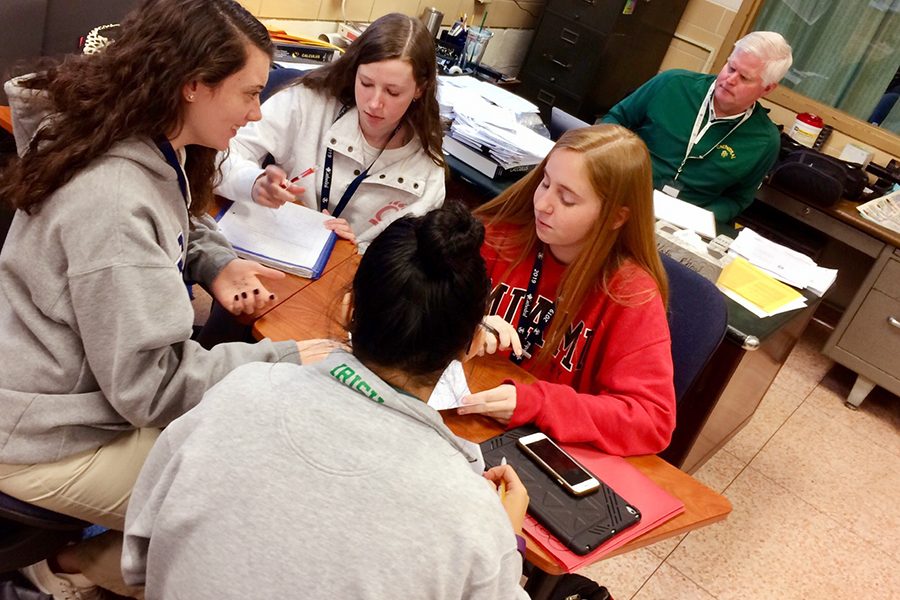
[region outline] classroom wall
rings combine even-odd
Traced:
[[[536,25],[547,0],[520,0],[517,4],[511,0],[494,0],[487,5],[478,3],[474,0],[345,0],[345,14],[348,21],[370,22],[391,11],[420,16],[426,7],[435,7],[444,14],[443,25],[448,27],[465,13],[470,24],[480,24],[484,18],[485,26],[494,30],[494,35],[489,43],[483,58],[484,63],[510,76],[515,76],[522,65]],[[314,38],[323,33],[335,32],[342,19],[341,0],[238,0],[269,27],[282,29],[291,34]]]
[[[690,0],[687,5],[677,28],[675,36],[661,65],[661,70],[678,68],[702,72],[711,72],[713,62],[736,16],[742,0]]]
[[[521,67],[546,0],[520,0],[518,5],[511,0],[495,0],[485,5],[472,0],[345,0],[346,19],[368,23],[391,10],[418,16],[430,5],[444,13],[444,25],[449,26],[464,13],[470,16],[470,23],[479,24],[486,10],[485,24],[496,33],[487,47],[483,62],[511,76],[515,76]],[[673,40],[661,65],[661,69],[681,68],[703,72],[711,72],[714,60],[743,2],[751,0],[689,0]],[[238,0],[270,27],[281,29],[295,35],[316,37],[321,33],[334,32],[342,19],[341,0]],[[771,110],[770,117],[777,123],[790,127],[795,117],[794,112],[778,105],[763,102]],[[839,154],[845,143],[852,142],[862,146],[866,145],[836,131],[825,148],[828,153]],[[884,162],[891,157],[876,150],[875,161]]]

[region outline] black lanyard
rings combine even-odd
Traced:
[[[542,247],[537,252],[533,266],[532,272],[517,325],[517,332],[522,343],[523,351],[521,358],[511,354],[510,358],[515,364],[520,364],[530,352],[531,347],[536,343],[541,342],[544,329],[549,325],[555,313],[555,306],[551,305],[544,314],[539,323],[532,323],[532,303],[534,302],[543,267],[544,251]],[[531,333],[526,336],[529,326],[531,326]]]
[[[170,142],[164,138],[155,140],[155,143],[163,155],[166,161],[175,171],[180,190],[186,206],[189,206],[188,186],[184,172],[180,163],[176,152]]]
[[[367,178],[371,168],[381,155],[400,128],[401,123],[398,123],[391,135],[371,163],[351,181],[331,215],[338,218],[363,180]],[[333,168],[333,149],[328,147],[325,155],[323,179],[320,197],[320,210],[327,210],[329,206]],[[336,123],[348,110],[348,107],[344,104],[332,124]]]

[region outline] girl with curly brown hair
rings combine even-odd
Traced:
[[[0,489],[13,497],[119,531],[134,480],[160,429],[198,403],[203,393],[236,367],[248,362],[297,360],[298,346],[293,342],[221,345],[207,352],[191,339],[193,310],[183,281],[197,281],[233,312],[251,311],[268,303],[270,295],[258,278],[282,275],[252,262],[240,260],[205,215],[211,196],[216,157],[240,127],[259,118],[259,94],[267,80],[273,50],[266,29],[234,0],[147,0],[124,20],[116,40],[99,54],[72,57],[45,72],[8,83],[18,139],[30,140],[0,182],[0,195],[18,209],[0,258],[0,463]],[[84,570],[84,562],[70,548],[51,565],[43,563],[27,570],[30,578],[55,597],[93,597],[88,581],[54,573]]]

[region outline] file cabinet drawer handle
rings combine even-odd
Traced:
[[[595,6],[596,2],[595,0],[581,0],[586,4],[587,4],[591,6]]]
[[[549,93],[542,89],[538,91],[537,98],[538,101],[548,105],[552,106],[556,98],[554,94]]]
[[[580,35],[579,33],[566,28],[563,28],[560,34],[560,39],[564,42],[575,45],[578,42]]]
[[[900,329],[900,320],[898,320],[892,316],[889,316],[887,320],[890,325],[896,328]]]
[[[569,63],[566,63],[558,59],[556,59],[550,54],[545,54],[544,57],[550,60],[553,64],[562,68],[568,70],[573,66]]]

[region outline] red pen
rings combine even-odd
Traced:
[[[290,183],[295,183],[300,179],[308,176],[315,172],[316,168],[315,166],[312,166],[307,169],[301,173],[290,180]]]
[[[287,184],[282,182],[281,187],[285,190],[289,184],[295,183],[301,179],[310,175],[315,172],[317,166],[311,166],[298,175],[294,177]]]

